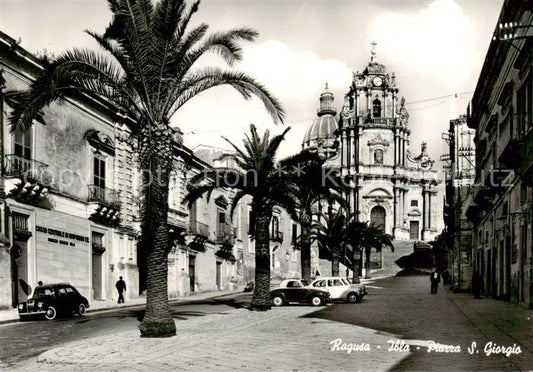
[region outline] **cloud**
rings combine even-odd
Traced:
[[[341,96],[348,90],[351,79],[352,70],[343,62],[338,60],[322,58],[314,52],[293,48],[278,40],[268,40],[262,43],[249,45],[245,48],[243,61],[235,68],[247,73],[266,86],[272,94],[280,100],[287,112],[287,123],[292,129],[288,134],[280,152],[285,155],[299,151],[305,130],[314,121],[319,103],[318,99],[327,81],[330,90],[336,95],[338,106],[342,101]],[[282,127],[273,125],[261,103],[256,98],[251,102],[246,102],[230,88],[224,87],[211,90],[192,100],[180,110],[175,121],[186,134],[185,143],[193,147],[201,143],[227,147],[225,143],[219,136],[223,135],[239,144],[243,136],[243,132],[248,131],[249,123],[253,123],[262,129],[270,129],[273,134],[283,131]],[[214,63],[214,59],[203,60],[201,64]]]

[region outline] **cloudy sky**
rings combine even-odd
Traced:
[[[460,1],[446,0],[425,1],[321,0],[302,1],[290,0],[204,0],[195,18],[196,23],[206,22],[212,31],[250,25],[261,34],[255,43],[244,43],[244,59],[236,68],[249,73],[265,85],[280,99],[287,111],[286,124],[292,127],[280,152],[285,155],[299,151],[305,130],[315,120],[319,96],[327,82],[336,99],[338,110],[351,82],[352,71],[362,71],[370,59],[371,42],[375,40],[378,61],[386,66],[387,70],[396,74],[400,95],[405,96],[410,116],[411,151],[418,154],[422,140],[428,141],[430,154],[436,159],[446,150],[440,134],[447,130],[449,120],[465,112],[479,76],[480,71],[503,1],[499,0]],[[0,0],[0,29],[15,39],[21,38],[23,47],[32,52],[44,49],[57,54],[73,46],[96,47],[83,30],[102,31],[111,19],[105,0]],[[243,132],[252,123],[278,133],[283,129],[274,125],[258,101],[245,102],[241,96],[227,88],[215,88],[190,101],[172,120],[185,134],[185,143],[192,148],[200,144],[225,147],[221,134],[240,144]],[[221,63],[214,56],[202,63]]]

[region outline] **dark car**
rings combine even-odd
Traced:
[[[329,293],[326,291],[309,287],[305,281],[300,279],[286,279],[281,282],[279,288],[272,290],[271,293],[272,303],[276,306],[281,306],[286,303],[296,302],[297,303],[309,303],[316,307],[325,304],[329,298]]]
[[[85,315],[86,311],[89,306],[88,300],[79,293],[76,288],[67,283],[56,284],[37,286],[34,291],[33,296],[26,301],[18,305],[19,318],[24,321],[30,317],[44,315],[45,319],[52,320],[60,315],[71,315],[75,312],[81,316]]]

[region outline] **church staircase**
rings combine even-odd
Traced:
[[[374,277],[389,276],[393,276],[403,269],[395,262],[399,259],[404,256],[408,256],[414,253],[414,245],[415,241],[403,240],[393,240],[394,252],[393,252],[388,248],[383,248],[382,253],[383,257],[382,262],[382,268],[380,269],[371,270],[371,276]]]

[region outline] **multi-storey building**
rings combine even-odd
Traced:
[[[472,201],[467,208],[468,216],[474,225],[472,254],[474,268],[482,277],[482,294],[520,302],[529,307],[533,307],[533,257],[532,253],[533,241],[532,227],[533,173],[533,60],[532,56],[533,46],[533,10],[527,1],[507,0],[503,5],[493,39],[489,47],[471,104],[468,125],[476,131],[476,176],[472,194]]]
[[[450,120],[448,132],[446,136],[450,152],[440,157],[444,161],[445,175],[445,195],[444,218],[447,239],[452,245],[448,249],[447,260],[451,283],[456,290],[470,288],[472,274],[471,265],[472,225],[466,216],[465,201],[469,196],[475,177],[475,146],[474,141],[475,131],[467,126],[467,118],[465,114],[456,119]]]
[[[320,96],[320,106],[317,113],[318,117],[306,132],[302,145],[304,149],[314,149],[326,157],[324,176],[338,177],[349,189],[345,196],[351,210],[360,221],[370,221],[380,226],[384,231],[400,241],[432,241],[442,227],[442,197],[438,197],[440,180],[437,171],[433,169],[434,162],[428,155],[426,143],[422,143],[420,155],[411,154],[408,148],[410,132],[408,121],[409,117],[404,98],[400,97],[394,73],[387,72],[385,66],[377,62],[376,53],[373,49],[371,60],[362,72],[354,73],[339,116],[333,104],[334,96],[328,89]],[[388,259],[394,262],[401,255],[412,252],[412,244],[399,243],[395,254]],[[382,269],[384,265],[382,256],[379,252],[373,259],[375,269]],[[408,252],[399,247],[405,247]]]
[[[0,147],[0,307],[13,306],[30,295],[37,282],[70,282],[92,301],[113,299],[117,296],[114,284],[121,275],[128,285],[127,296],[131,298],[143,293],[146,282],[146,264],[137,250],[137,239],[140,233],[139,196],[141,173],[128,129],[128,118],[100,99],[84,94],[76,94],[52,103],[35,120],[31,130],[25,133],[12,132],[7,120],[13,104],[12,91],[25,90],[43,67],[43,61],[22,48],[10,36],[0,33]],[[211,165],[198,158],[183,143],[180,131],[176,129],[174,145],[174,167],[170,183],[168,227],[170,235],[169,272],[169,296],[187,295],[192,292],[234,288],[244,280],[243,268],[239,269],[237,246],[228,206],[232,194],[224,190],[215,192],[210,200],[200,199],[190,210],[183,202],[187,181],[196,173]]]

